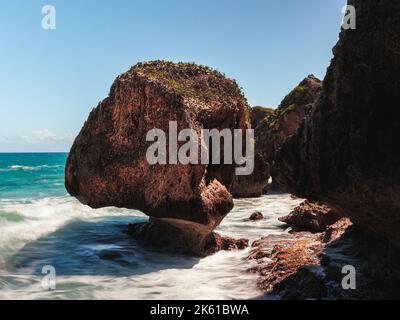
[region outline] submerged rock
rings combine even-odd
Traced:
[[[118,77],[113,84],[108,97],[101,102],[90,114],[81,131],[75,140],[68,157],[65,176],[65,185],[69,193],[83,203],[95,208],[113,206],[140,210],[151,217],[175,219],[192,222],[201,225],[210,233],[233,207],[232,197],[229,191],[235,174],[235,165],[180,164],[150,165],[146,158],[146,151],[153,142],[146,142],[146,135],[152,129],[159,129],[169,133],[169,121],[176,121],[178,132],[183,129],[192,129],[200,136],[202,129],[245,129],[249,127],[248,104],[236,82],[227,78],[220,73],[207,67],[184,63],[177,64],[161,61],[154,61],[146,63],[140,63]],[[192,235],[187,235],[185,229],[183,237],[187,241]],[[220,163],[224,163],[222,142],[221,147],[222,158]],[[185,143],[179,142],[178,147]],[[153,228],[150,224],[147,229]]]
[[[128,233],[142,244],[151,248],[158,249],[165,251],[198,256],[203,257],[221,250],[245,249],[248,245],[248,239],[240,239],[236,240],[229,237],[224,237],[214,232],[212,232],[204,225],[183,220],[177,219],[166,219],[150,218],[149,223],[131,224],[128,227]]]
[[[261,220],[265,218],[264,217],[262,213],[258,211],[254,212],[250,215],[250,216],[248,220],[253,221]]]
[[[357,30],[342,30],[339,41],[333,51],[334,56],[323,84],[323,92],[312,113],[301,126],[295,135],[287,139],[278,153],[273,170],[273,177],[282,189],[302,197],[322,201],[349,217],[354,224],[363,232],[374,237],[385,239],[400,249],[400,166],[399,129],[400,109],[398,105],[400,97],[400,2],[388,0],[379,1],[369,0],[350,0],[349,4],[355,7],[357,14]]]
[[[316,232],[322,232],[330,225],[341,219],[341,215],[327,206],[321,203],[312,201],[306,200],[293,210],[289,215],[279,218],[280,221],[286,223],[295,227],[302,230]]]

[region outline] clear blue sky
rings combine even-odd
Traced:
[[[323,79],[332,56],[332,48],[338,38],[341,20],[341,9],[345,4],[345,0],[152,0],[145,1],[99,0],[57,0],[39,1],[14,0],[0,2],[0,86],[1,90],[0,111],[0,151],[68,151],[74,136],[78,133],[92,108],[106,96],[115,77],[140,61],[159,59],[178,61],[192,61],[214,67],[237,80],[242,87],[251,105],[276,106],[298,82],[311,73]],[[53,4],[57,11],[57,29],[53,31],[41,29],[42,5]]]

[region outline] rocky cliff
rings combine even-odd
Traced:
[[[304,119],[310,112],[315,102],[318,98],[322,89],[322,82],[313,75],[310,75],[300,82],[282,101],[277,109],[261,121],[255,129],[256,145],[256,149],[260,151],[265,159],[269,162],[272,162],[276,153],[288,137],[294,134]]]
[[[233,185],[231,191],[234,197],[257,197],[267,192],[267,187],[270,176],[270,165],[274,158],[277,151],[288,137],[295,133],[297,129],[304,119],[310,112],[322,89],[322,82],[313,75],[309,75],[284,98],[278,108],[274,109],[259,107],[253,107],[251,110],[251,123],[252,127],[255,131],[255,168],[252,175],[236,177]]]
[[[339,41],[333,50],[334,56],[323,84],[323,92],[312,113],[301,126],[297,133],[286,141],[276,157],[273,176],[280,187],[299,196],[328,203],[331,207],[348,216],[359,230],[378,238],[387,240],[400,249],[400,136],[398,132],[400,115],[400,2],[388,0],[349,0],[349,4],[355,7],[357,15],[356,30],[342,30]]]
[[[251,175],[243,176],[235,176],[232,186],[230,191],[235,198],[239,198],[260,197],[263,193],[263,191],[267,186],[270,176],[269,163],[264,158],[258,146],[257,137],[255,137],[255,146],[254,169],[253,173]],[[251,108],[250,113],[251,127],[253,130],[259,126],[266,118],[274,112],[274,109],[258,106]]]
[[[183,129],[193,129],[200,138],[202,129],[247,129],[249,125],[247,102],[237,84],[220,73],[207,67],[184,63],[175,64],[162,60],[138,64],[117,78],[112,86],[108,97],[93,110],[71,148],[66,167],[66,188],[71,195],[77,198],[83,203],[95,208],[113,206],[140,210],[151,217],[173,221],[174,226],[181,226],[180,220],[189,222],[202,226],[200,234],[203,238],[217,226],[233,206],[232,197],[229,190],[234,177],[235,165],[179,164],[162,164],[150,165],[146,157],[146,151],[153,142],[146,142],[146,134],[153,129],[161,129],[168,135],[170,121],[176,121],[178,132]],[[166,223],[159,228],[152,228],[159,231]],[[179,142],[177,148],[185,143]],[[154,219],[153,224],[160,220]]]

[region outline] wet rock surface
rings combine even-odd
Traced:
[[[252,213],[248,219],[250,221],[256,221],[264,219],[264,215],[260,212],[258,211],[256,211]]]
[[[288,224],[298,229],[315,232],[321,232],[325,230],[328,226],[333,224],[341,218],[341,215],[327,206],[321,203],[312,201],[306,200],[297,207],[290,213],[286,216],[279,218],[280,221]]]
[[[230,237],[224,237],[214,232],[210,232],[210,230],[203,225],[187,221],[176,219],[166,219],[150,218],[149,223],[133,224],[128,225],[128,233],[141,244],[147,247],[168,252],[192,255],[202,257],[209,255],[221,250],[230,250],[245,249],[248,245],[248,239],[234,239]]]
[[[368,239],[353,227],[351,222],[346,217],[331,225],[324,233],[294,232],[285,236],[277,235],[271,235],[253,242],[251,252],[247,259],[255,262],[255,266],[248,270],[259,274],[258,286],[271,298],[293,300],[316,299],[398,299],[400,295],[397,289],[400,284],[400,273],[396,267],[399,261],[389,244],[372,239]],[[342,268],[349,265],[355,268],[355,289],[346,290],[342,285],[344,274]]]

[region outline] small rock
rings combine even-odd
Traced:
[[[322,238],[321,238],[324,243],[328,243],[333,241],[341,237],[352,224],[352,222],[347,218],[343,218],[338,221],[332,225],[329,226],[323,234]]]
[[[223,250],[236,250],[234,249],[242,250],[248,247],[249,243],[249,240],[247,239],[235,239],[228,237],[221,237],[221,241],[220,239],[221,245],[218,246]]]
[[[250,221],[253,221],[262,220],[264,217],[262,213],[258,211],[257,211],[253,213],[252,213],[250,217],[249,218]]]

